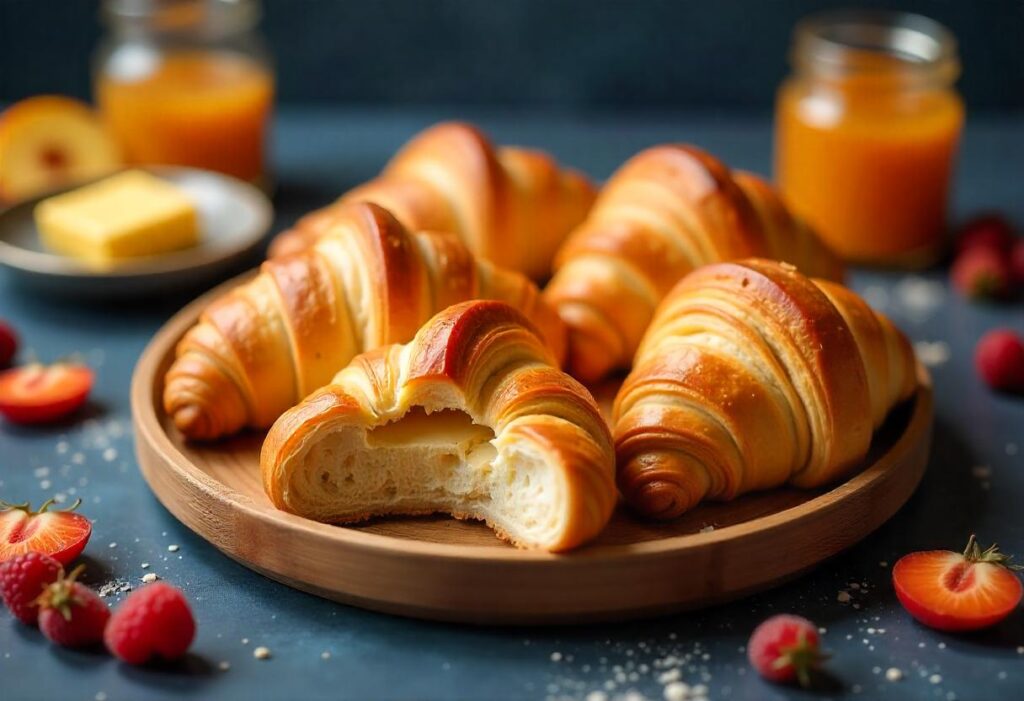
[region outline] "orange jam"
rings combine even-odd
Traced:
[[[265,136],[271,110],[273,79],[268,69],[250,58],[224,51],[182,51],[142,58],[155,64],[141,71],[136,67],[121,74],[107,69],[97,80],[97,98],[104,117],[128,160],[135,164],[152,163],[184,165],[214,170],[251,181],[263,179]]]
[[[865,22],[870,30],[900,28],[907,33],[867,30],[847,15],[820,18],[798,27],[794,59],[797,73],[781,86],[777,100],[775,165],[777,180],[787,200],[841,256],[853,262],[914,266],[932,262],[941,252],[946,225],[947,204],[958,141],[964,119],[963,103],[952,87],[958,69],[950,35],[925,17],[870,14]],[[872,43],[890,42],[913,35],[912,49],[925,53],[917,56],[902,47]]]

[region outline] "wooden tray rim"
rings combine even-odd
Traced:
[[[162,379],[159,371],[178,342],[212,298],[255,275],[257,271],[249,271],[214,288],[187,305],[164,324],[145,348],[134,370],[131,386],[131,410],[138,440],[147,440],[157,452],[164,454],[186,480],[226,509],[241,509],[247,516],[273,526],[303,532],[307,536],[365,550],[487,563],[548,563],[554,560],[567,562],[589,560],[617,561],[705,547],[750,533],[777,529],[811,514],[839,508],[845,495],[866,489],[884,478],[891,463],[910,448],[910,442],[926,428],[932,417],[932,381],[925,367],[917,362],[918,387],[913,399],[913,411],[899,438],[870,465],[828,491],[800,504],[766,516],[700,533],[679,535],[635,543],[584,546],[570,553],[556,554],[533,550],[521,550],[497,544],[493,546],[439,543],[406,539],[317,522],[266,506],[257,505],[247,496],[208,475],[194,464],[172,443],[157,414]]]

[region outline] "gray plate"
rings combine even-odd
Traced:
[[[71,188],[56,191],[17,204],[0,212],[0,264],[8,268],[19,282],[62,295],[86,295],[92,297],[115,297],[174,291],[209,283],[237,266],[254,251],[271,225],[273,212],[269,199],[256,187],[231,177],[203,170],[170,166],[151,166],[142,169],[173,183],[188,193],[197,206],[200,225],[200,244],[190,249],[158,256],[126,260],[109,269],[92,269],[71,258],[49,252],[42,246],[32,211],[40,200]]]

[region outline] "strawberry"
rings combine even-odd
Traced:
[[[170,660],[179,658],[186,653],[194,637],[196,626],[189,606],[181,591],[163,582],[157,582],[131,594],[116,611],[107,627],[104,639],[108,650],[119,659],[130,664],[142,664],[155,657]]]
[[[61,563],[48,555],[32,552],[27,552],[0,563],[0,593],[6,606],[17,619],[28,625],[36,625],[39,611],[37,600],[45,588],[57,580],[62,572]]]
[[[913,617],[926,626],[945,631],[963,631],[980,629],[994,625],[1012,613],[1021,599],[1024,588],[1015,572],[1020,567],[1010,564],[1011,557],[1000,553],[995,545],[983,550],[972,534],[963,554],[947,551],[929,551],[912,553],[900,559],[893,568],[893,582],[897,596],[903,606]]]
[[[978,372],[989,386],[997,390],[1020,393],[1024,393],[1024,341],[1011,329],[995,329],[987,333],[979,340],[975,350],[975,363]]]
[[[1014,281],[1018,287],[1024,287],[1024,239],[1015,242],[1010,253],[1010,268]]]
[[[0,373],[0,413],[13,423],[24,424],[35,424],[56,421],[74,412],[86,402],[94,382],[94,374],[92,370],[81,364],[59,363],[47,366],[36,363],[23,366]]]
[[[52,642],[67,647],[81,647],[101,642],[110,614],[108,607],[94,591],[75,580],[85,566],[80,566],[66,576],[59,576],[57,580],[44,589],[38,599],[39,611],[38,623],[41,631]]]
[[[820,650],[820,641],[817,628],[807,619],[795,615],[783,614],[774,616],[761,623],[754,631],[748,643],[748,657],[751,664],[761,676],[772,682],[789,683],[795,679],[804,687],[809,687],[811,674],[826,657]]]
[[[1011,274],[1007,257],[1004,253],[985,246],[977,246],[965,250],[956,257],[951,270],[953,284],[960,292],[970,299],[989,299],[1006,297],[1012,286]]]
[[[49,510],[55,500],[46,501],[37,511],[32,511],[29,503],[11,504],[0,501],[0,562],[26,552],[37,552],[50,555],[62,565],[67,566],[82,552],[91,534],[92,526],[89,520],[74,511],[82,501],[77,500],[70,508],[56,511]]]
[[[956,250],[959,255],[970,249],[979,248],[988,248],[1005,255],[1008,251],[1014,239],[1012,227],[1005,217],[996,213],[990,213],[975,217],[962,226],[956,240]]]
[[[4,321],[0,320],[0,369],[7,367],[11,362],[16,354],[18,343],[18,339],[12,327]]]

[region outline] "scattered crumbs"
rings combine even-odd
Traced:
[[[689,696],[691,689],[687,684],[679,681],[675,681],[665,686],[663,693],[665,701],[684,701]]]
[[[271,658],[271,652],[268,647],[262,646],[257,646],[253,651],[253,657],[260,660],[265,660]]]
[[[947,647],[945,642],[941,642],[936,646],[940,649],[944,649]]]
[[[863,290],[861,296],[868,304],[877,310],[885,310],[889,300],[889,294],[885,287],[878,285],[868,285]]]
[[[100,586],[97,593],[101,598],[105,598],[119,594],[128,592],[132,590],[131,583],[126,580],[120,579],[114,579]]]
[[[330,652],[325,650],[320,655],[321,659],[326,660],[330,659],[331,655],[331,653]]]
[[[550,661],[557,662],[561,661],[563,656],[561,652],[556,651],[551,653],[550,657]]]
[[[678,668],[674,668],[661,673],[658,678],[659,683],[665,685],[680,680],[681,676],[681,670]]]
[[[895,287],[895,293],[898,305],[911,316],[917,320],[921,320],[927,317],[944,303],[945,291],[942,282],[929,280],[915,275],[910,275],[902,279]]]
[[[155,573],[147,573],[140,579],[144,583],[150,583],[154,582],[158,579],[158,575]]]
[[[858,610],[862,607],[861,606],[859,603],[854,603],[853,605],[852,603],[852,608]]]
[[[56,452],[59,454],[65,454],[69,450],[70,444],[65,440],[59,440],[56,445]]]
[[[876,633],[876,629],[872,627],[868,627],[866,632],[870,635],[874,635]]]
[[[851,597],[849,593],[845,590],[840,590],[837,595],[837,601],[841,603],[847,603],[851,601]]]
[[[139,566],[143,569],[147,569],[150,567],[150,563],[146,562],[144,562]]]
[[[106,701],[107,697],[107,696],[106,692],[100,691],[96,693],[95,697],[95,701]]]
[[[923,642],[919,642],[918,647],[920,648],[924,648],[926,647],[926,643],[922,641]]]
[[[43,478],[48,476],[51,468],[44,466],[34,469],[34,476],[37,478]]]
[[[872,669],[872,673],[877,675],[881,672],[881,668],[878,666],[874,666]]]
[[[450,662],[446,661],[442,663],[442,670],[444,671],[448,671],[452,668]]]
[[[928,679],[929,682],[936,685],[942,683],[942,676],[936,673],[929,676]]]
[[[931,342],[922,340],[914,343],[914,351],[921,363],[928,367],[936,367],[944,364],[951,358],[951,353],[949,345],[943,341],[937,341]]]
[[[102,454],[103,459],[108,462],[113,462],[118,456],[118,451],[114,448],[110,447],[105,449]]]
[[[851,582],[850,584],[849,582],[849,587],[854,590],[856,590],[860,589],[860,584],[856,582]]]
[[[219,670],[224,671],[228,671],[230,668],[230,662],[226,661],[221,661],[218,665]]]
[[[701,528],[699,532],[702,533],[709,533],[714,531],[715,529],[714,525],[706,525]]]
[[[888,681],[892,682],[896,682],[902,680],[904,675],[901,669],[895,667],[891,667],[886,670],[885,677]]]
[[[587,694],[584,701],[608,701],[608,696],[606,692],[598,690],[594,690]]]
[[[1005,680],[1007,677],[1007,672],[1005,671],[1001,671],[997,673],[997,678],[1001,680]]]
[[[888,561],[883,560],[878,562],[879,566],[883,568],[887,568],[889,563],[888,562]]]
[[[175,553],[173,552],[178,552],[180,548],[180,546],[176,544],[172,544],[167,546],[167,550],[170,552]]]
[[[85,455],[80,452],[75,452],[71,457],[71,463],[78,465],[83,464],[85,460]]]
[[[241,640],[241,644],[246,645],[248,645],[250,641],[249,640],[248,638],[242,638]]]
[[[40,489],[46,490],[50,488],[52,484],[51,480],[47,479],[44,479],[39,482]]]
[[[108,547],[112,549],[117,547],[117,543],[115,542],[111,542]]]
[[[1024,645],[1020,646],[1019,645],[1016,649],[1018,654],[1024,655]]]

